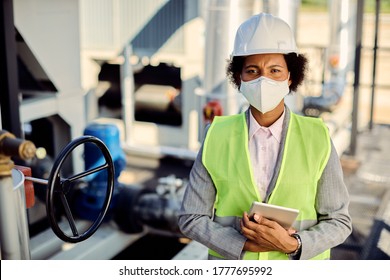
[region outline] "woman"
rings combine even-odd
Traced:
[[[287,24],[280,19],[269,14],[262,13],[252,17],[243,23],[237,31],[233,53],[227,69],[228,78],[248,100],[250,107],[245,113],[231,116],[216,117],[208,129],[204,142],[191,171],[189,183],[183,200],[179,223],[183,234],[209,247],[209,259],[330,259],[330,249],[342,243],[351,232],[351,219],[348,212],[349,199],[338,156],[330,138],[326,127],[320,119],[299,116],[291,112],[284,104],[284,97],[290,92],[296,90],[303,80],[307,63],[306,57],[298,53],[293,34]],[[276,222],[256,214],[250,218],[247,213],[253,201],[261,201],[272,204],[298,209],[300,213],[292,228],[286,230]]]

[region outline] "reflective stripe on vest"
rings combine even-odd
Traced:
[[[329,158],[331,148],[328,130],[320,119],[304,117],[291,113],[288,128],[281,166],[275,187],[267,203],[299,209],[300,213],[294,226],[299,231],[309,228],[317,223],[317,214],[315,210],[315,201],[317,189],[317,183],[320,178]],[[210,127],[205,140],[203,149],[202,160],[212,179],[217,191],[215,206],[216,222],[226,219],[234,220],[234,217],[242,217],[243,211],[248,211],[253,201],[262,201],[254,180],[248,147],[248,129],[244,112],[242,114],[230,116],[216,117]],[[287,259],[286,255],[280,252],[274,251],[265,253],[246,252],[243,259]],[[313,258],[317,259],[326,259],[330,257],[330,249]],[[222,257],[210,250],[210,254],[216,257]]]

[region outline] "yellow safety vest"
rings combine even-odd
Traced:
[[[315,207],[317,184],[328,161],[331,149],[330,140],[327,127],[320,119],[304,117],[291,113],[288,128],[281,165],[275,187],[267,203],[276,205],[299,209],[300,213],[294,226],[299,231],[309,228],[317,223],[317,215]],[[262,201],[254,180],[248,147],[248,127],[246,123],[245,112],[239,115],[216,117],[210,127],[204,142],[202,161],[213,181],[217,191],[215,203],[215,221],[237,217],[242,217],[243,211],[249,211],[252,201]],[[272,251],[264,253],[245,252],[244,259],[260,260],[267,259],[289,259],[285,254],[277,251]],[[330,250],[327,250],[312,259],[330,259]],[[211,255],[222,258],[218,253],[208,250]]]

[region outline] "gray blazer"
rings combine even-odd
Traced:
[[[205,245],[228,259],[241,259],[243,255],[243,247],[247,238],[240,233],[240,218],[236,219],[234,226],[223,226],[213,221],[214,205],[216,190],[212,180],[202,162],[202,149],[201,147],[190,173],[189,182],[186,188],[178,221],[181,230],[184,235]],[[315,206],[318,214],[318,223],[310,228],[299,232],[302,242],[302,248],[300,259],[309,259],[328,249],[335,247],[345,241],[352,231],[352,222],[348,211],[349,203],[349,195],[343,179],[343,174],[338,155],[332,142],[332,148],[329,160],[319,181]],[[267,201],[275,186],[281,163],[290,115],[290,111],[286,106],[286,113],[284,118],[281,145],[273,178],[270,183],[265,201]],[[248,114],[247,110],[246,115],[248,124]]]

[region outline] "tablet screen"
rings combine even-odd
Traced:
[[[287,229],[291,227],[299,214],[299,210],[275,205],[258,202],[254,201],[252,204],[251,208],[249,212],[249,216],[252,217],[256,213],[269,219],[277,222],[283,227]]]

